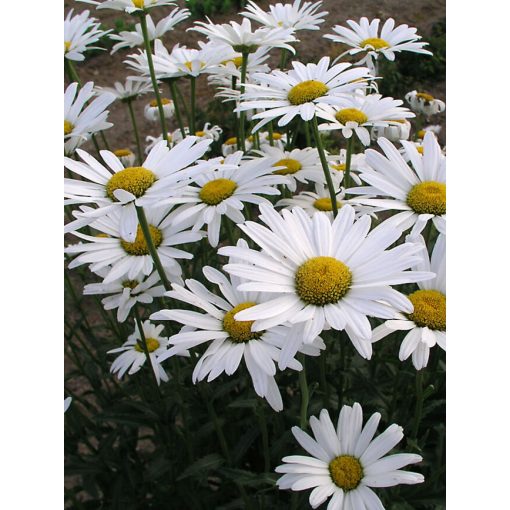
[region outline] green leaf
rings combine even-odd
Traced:
[[[196,461],[183,472],[177,479],[177,481],[200,474],[201,477],[204,471],[210,471],[219,467],[225,462],[224,458],[217,454],[209,454]]]

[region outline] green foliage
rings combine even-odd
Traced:
[[[186,6],[191,12],[193,17],[200,17],[229,12],[233,10],[243,7],[244,2],[241,0],[186,0]]]

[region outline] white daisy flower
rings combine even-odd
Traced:
[[[411,123],[404,119],[393,119],[393,121],[386,126],[374,126],[371,131],[371,139],[374,141],[380,138],[385,138],[392,142],[397,142],[401,140],[406,140],[409,138],[411,129]]]
[[[387,140],[383,138],[379,139],[378,143],[385,155],[369,148],[365,153],[367,165],[359,176],[370,186],[359,187],[348,189],[348,193],[363,195],[377,195],[390,198],[358,198],[357,202],[390,210],[398,210],[403,211],[391,217],[393,221],[397,222],[402,230],[407,230],[419,220],[424,221],[432,220],[438,232],[446,233],[446,159],[442,154],[441,149],[433,133],[426,133],[423,144],[423,154],[421,154],[413,143],[403,140],[402,145],[411,164],[409,166],[397,149]]]
[[[144,111],[144,115],[147,120],[155,122],[159,120],[159,114],[158,103],[155,98],[145,105]],[[164,117],[167,119],[171,119],[174,115],[175,111],[175,106],[173,100],[161,96],[161,102],[163,110]]]
[[[445,110],[446,106],[444,102],[425,92],[419,92],[415,90],[406,94],[405,98],[414,112],[423,114],[427,117],[436,114],[441,113]]]
[[[67,203],[95,203],[99,208],[90,210],[85,214],[81,214],[79,220],[68,223],[65,227],[65,233],[83,227],[98,217],[117,209],[121,215],[119,226],[121,238],[132,243],[137,235],[138,221],[136,206],[142,207],[153,205],[175,193],[179,193],[179,189],[189,182],[195,173],[201,173],[203,165],[211,165],[205,162],[195,162],[203,156],[212,141],[208,140],[197,142],[197,138],[190,136],[171,149],[162,141],[153,147],[141,166],[125,168],[119,158],[109,151],[103,150],[100,154],[107,166],[103,165],[89,154],[79,149],[76,151],[84,163],[65,157],[65,167],[87,180],[65,179],[64,194],[68,199]]]
[[[222,145],[222,153],[224,157],[234,154],[237,150],[237,137],[228,137]],[[245,141],[245,146],[247,154],[252,149],[253,145],[253,141],[247,138]]]
[[[421,36],[416,34],[417,28],[412,28],[405,24],[395,27],[395,22],[391,17],[386,21],[379,32],[380,19],[373,19],[370,23],[366,17],[362,17],[358,23],[353,20],[346,21],[350,28],[335,25],[332,30],[336,33],[324,35],[324,37],[338,43],[342,43],[353,48],[342,54],[339,58],[346,54],[354,55],[360,53],[365,54],[360,62],[372,66],[374,61],[381,55],[392,62],[395,58],[395,53],[406,51],[423,54],[432,55],[432,53],[424,48],[428,43],[420,42]]]
[[[282,175],[287,177],[286,186],[293,192],[296,190],[298,182],[303,183],[313,182],[323,184],[325,180],[318,152],[316,148],[295,149],[288,151],[283,150],[276,146],[272,147],[265,143],[260,150],[255,150],[252,152],[258,156],[271,158],[274,162],[272,167],[279,167],[272,172],[276,175]]]
[[[134,165],[136,158],[135,154],[128,148],[124,148],[120,149],[113,150],[113,154],[120,160],[124,167],[131,167]]]
[[[188,9],[181,9],[176,7],[169,15],[162,19],[155,25],[150,15],[146,17],[149,40],[152,41],[156,39],[162,38],[164,34],[172,30],[180,22],[188,18],[191,14]],[[137,23],[134,28],[134,31],[122,31],[118,34],[112,34],[108,37],[114,41],[119,41],[112,47],[111,55],[123,48],[131,48],[144,45],[144,39],[141,24]]]
[[[93,99],[94,93],[94,82],[88,82],[78,91],[79,84],[74,82],[67,87],[64,97],[64,151],[66,155],[72,155],[77,147],[89,139],[91,134],[113,127],[112,123],[106,122],[109,112],[106,108],[114,101],[115,97],[112,93],[105,93]],[[86,107],[85,104],[90,101]]]
[[[95,18],[89,18],[89,11],[87,10],[80,13],[73,17],[73,8],[68,13],[64,21],[64,58],[75,61],[82,61],[86,58],[83,54],[86,50],[99,49],[105,49],[103,48],[91,45],[110,32],[111,30],[104,31],[100,29],[100,25]]]
[[[281,133],[274,130],[272,135],[273,141],[273,146],[283,150],[287,144],[287,136],[285,133]],[[259,137],[261,150],[265,150],[266,149],[265,145],[271,146],[270,139],[270,133],[267,131],[264,132],[260,131],[258,133]]]
[[[403,102],[389,97],[383,97],[379,94],[366,95],[361,93],[331,99],[333,105],[320,105],[319,107],[322,111],[321,117],[328,122],[319,125],[319,131],[327,131],[341,129],[344,138],[350,138],[354,133],[365,146],[370,146],[370,133],[367,128],[375,126],[385,127],[394,124],[398,125],[400,120],[416,116],[406,108],[402,107]]]
[[[381,417],[381,413],[374,413],[362,429],[363,419],[362,409],[359,403],[354,403],[352,407],[345,405],[341,409],[336,428],[332,422],[327,410],[323,409],[318,418],[312,416],[309,421],[314,438],[295,425],[292,429],[292,433],[300,445],[310,456],[294,455],[282,458],[283,463],[274,470],[278,473],[284,473],[277,481],[278,488],[298,491],[314,488],[309,497],[310,506],[315,509],[331,497],[326,510],[385,510],[381,502],[371,488],[422,483],[424,479],[423,475],[400,469],[410,464],[414,464],[422,461],[421,455],[401,453],[386,456],[404,437],[403,428],[393,423],[384,432],[374,439],[375,434]]]
[[[207,140],[218,141],[220,137],[223,132],[222,128],[216,125],[212,126],[210,122],[206,122],[201,130],[196,131],[194,134],[198,140]],[[183,139],[180,129],[179,129],[172,133],[172,139],[174,143],[180,143]],[[186,137],[189,136],[189,127],[185,126],[184,130]],[[210,147],[207,149],[210,150]]]
[[[320,30],[319,25],[325,21],[323,18],[328,15],[328,11],[316,12],[322,6],[322,1],[314,2],[306,2],[301,6],[301,0],[294,0],[293,4],[285,4],[279,3],[269,6],[269,12],[265,12],[253,1],[248,2],[247,11],[240,14],[255,21],[269,28],[276,28],[280,27],[293,29],[294,31],[305,30]]]
[[[316,186],[315,192],[309,191],[304,191],[290,198],[285,198],[278,201],[274,207],[285,207],[291,210],[295,207],[300,207],[311,216],[319,212],[324,212],[333,220],[333,209],[331,199],[328,188],[321,184]],[[338,211],[343,206],[348,204],[352,206],[356,213],[356,217],[366,214],[374,214],[377,209],[373,207],[365,206],[356,203],[349,199],[345,200],[345,191],[341,190],[337,194],[337,207]]]
[[[243,19],[241,25],[236,22],[232,21],[228,24],[215,24],[206,16],[208,23],[202,22],[195,22],[196,26],[189,29],[200,33],[207,36],[211,41],[230,45],[236,52],[242,52],[253,53],[258,47],[282,48],[288,50],[294,54],[295,50],[289,43],[297,41],[293,34],[293,30],[289,28],[276,28],[272,29],[264,28],[259,28],[252,32],[251,23],[249,19]]]
[[[332,154],[327,156],[332,177],[333,182],[336,190],[342,183],[346,166],[347,153],[346,149],[340,149],[339,154]],[[358,175],[358,174],[366,164],[364,153],[351,154],[350,178],[360,186],[362,182]]]
[[[429,131],[437,137],[440,133],[442,129],[442,125],[429,125],[416,132],[416,138],[419,140],[423,140],[425,133]]]
[[[122,347],[109,350],[107,354],[122,353],[113,361],[110,372],[117,375],[120,380],[126,372],[130,375],[135,374],[145,364],[147,359],[144,351],[142,337],[136,323],[134,333],[130,335]],[[167,350],[168,338],[160,336],[164,326],[160,325],[156,326],[147,320],[142,323],[142,327],[150,360],[158,385],[162,381],[166,382],[170,379],[157,358]]]
[[[212,161],[215,166],[195,177],[193,185],[188,186],[180,191],[179,195],[168,199],[163,203],[182,204],[175,211],[174,224],[183,228],[193,226],[193,232],[207,224],[208,241],[214,247],[218,246],[222,217],[225,215],[236,224],[244,223],[245,219],[242,211],[247,203],[257,204],[270,203],[267,199],[259,195],[280,195],[276,185],[287,183],[287,177],[273,174],[273,158],[259,158],[248,161],[242,161],[242,150],[228,156],[220,164],[219,159]]]
[[[391,319],[395,317],[395,308],[412,312],[410,300],[389,286],[431,278],[432,273],[406,271],[420,260],[416,254],[422,247],[411,243],[404,243],[393,249],[388,249],[401,235],[402,231],[391,221],[384,221],[369,233],[371,221],[367,214],[355,221],[355,210],[349,205],[343,205],[333,223],[324,213],[316,213],[311,217],[302,209],[296,206],[292,211],[283,210],[280,216],[272,206],[261,205],[259,219],[269,227],[250,221],[238,226],[249,237],[262,248],[262,252],[230,246],[219,249],[219,255],[238,256],[245,264],[226,264],[223,270],[251,281],[239,286],[238,290],[273,292],[274,299],[238,313],[234,319],[255,321],[251,330],[257,331],[288,322],[293,325],[288,338],[288,355],[292,356],[301,343],[311,341],[325,329],[345,330],[357,351],[368,360],[372,353],[371,338],[372,332],[368,316]],[[288,358],[281,358],[279,367],[283,369]]]
[[[140,226],[136,229],[136,239],[132,242],[127,242],[121,238],[119,227],[122,212],[118,209],[113,209],[108,215],[98,218],[89,225],[100,232],[100,236],[92,236],[73,231],[73,235],[89,242],[70,245],[65,248],[65,253],[78,254],[68,267],[72,269],[83,264],[90,264],[90,270],[96,272],[108,267],[108,272],[103,281],[106,285],[121,278],[132,280],[138,277],[140,273],[147,275],[151,274],[154,269],[153,261]],[[189,232],[173,225],[174,214],[166,207],[152,207],[145,210],[152,240],[167,276],[172,281],[179,281],[182,270],[176,259],[192,259],[194,255],[173,246],[199,241],[203,236],[203,232]],[[75,216],[80,217],[80,212],[75,211]],[[82,205],[86,213],[88,208]]]
[[[124,322],[127,318],[133,306],[137,303],[149,304],[153,302],[154,297],[163,297],[165,290],[164,285],[159,285],[160,279],[157,272],[153,272],[146,278],[142,273],[132,279],[120,278],[110,283],[94,283],[85,285],[83,292],[84,295],[98,295],[111,294],[101,300],[105,310],[112,310],[117,309],[117,321]],[[99,275],[105,277],[108,273],[108,269],[104,268],[96,272]]]
[[[293,69],[286,72],[274,70],[269,74],[255,73],[251,76],[257,84],[246,84],[246,91],[241,97],[242,102],[236,111],[262,109],[266,110],[253,115],[253,119],[263,119],[253,128],[253,132],[273,119],[281,117],[278,122],[278,126],[286,126],[296,115],[307,121],[311,120],[315,114],[320,118],[324,115],[319,106],[323,104],[330,104],[333,97],[350,92],[368,85],[362,79],[368,79],[370,75],[368,69],[364,67],[352,68],[350,63],[342,63],[329,67],[330,57],[324,57],[316,64],[310,63],[306,65],[296,61],[292,62]]]
[[[221,272],[207,265],[202,270],[208,281],[218,286],[220,292],[211,292],[202,284],[195,280],[186,280],[186,288],[173,284],[173,291],[167,292],[167,296],[194,306],[206,313],[200,313],[181,309],[165,310],[152,314],[151,320],[173,320],[184,325],[180,332],[170,337],[169,343],[172,347],[158,359],[160,361],[205,343],[209,343],[208,348],[198,362],[193,372],[193,383],[207,378],[208,383],[224,372],[230,376],[237,370],[243,358],[257,394],[266,399],[275,411],[281,411],[283,407],[282,398],[274,377],[276,373],[275,361],[277,363],[285,338],[285,327],[278,327],[255,333],[251,331],[252,321],[241,322],[233,319],[237,312],[254,306],[258,303],[263,303],[266,298],[262,293],[237,291],[236,286],[243,281],[235,277],[230,280]],[[317,356],[325,346],[321,339],[317,337],[306,354]],[[295,370],[302,370],[302,365],[293,358],[288,365]],[[247,249],[247,243],[241,239],[237,245],[243,249]]]
[[[412,356],[412,361],[415,368],[420,370],[427,366],[431,348],[437,344],[446,351],[446,238],[443,234],[439,234],[430,259],[429,259],[425,242],[422,236],[415,237],[411,235],[407,237],[422,244],[424,256],[416,268],[420,270],[435,272],[436,276],[432,279],[418,283],[419,289],[408,296],[414,308],[413,313],[403,314],[399,313],[395,320],[389,320],[374,329],[371,341],[376,342],[397,330],[409,331],[402,342],[399,353],[399,358],[402,362]]]
[[[162,0],[105,0],[101,1],[97,0],[78,0],[82,2],[96,5],[98,9],[109,9],[123,11],[129,14],[138,14],[158,6],[174,6],[176,1]]]
[[[152,84],[148,81],[137,81],[129,78],[123,83],[119,82],[115,82],[114,87],[104,87],[96,86],[95,89],[101,93],[108,92],[113,94],[117,100],[124,102],[136,99],[139,96],[153,91]]]

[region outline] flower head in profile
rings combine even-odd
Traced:
[[[424,482],[423,474],[402,470],[407,465],[422,462],[422,456],[415,454],[400,453],[387,455],[404,437],[403,428],[393,423],[382,433],[374,439],[375,434],[381,417],[381,413],[374,413],[363,427],[363,418],[362,409],[359,403],[355,403],[351,406],[343,405],[335,428],[327,410],[323,409],[318,418],[312,416],[309,421],[314,438],[296,426],[291,429],[296,440],[309,455],[294,455],[282,458],[283,464],[277,467],[275,471],[284,474],[277,481],[278,488],[299,491],[313,488],[308,501],[313,509],[317,508],[331,497],[327,510],[361,510],[370,509],[385,510],[372,488],[389,487],[401,484],[415,484]]]
[[[441,113],[445,110],[446,106],[444,102],[425,92],[419,92],[415,90],[406,94],[405,98],[414,112],[422,114],[428,117],[435,114]]]
[[[430,259],[428,255],[426,245],[422,236],[415,233],[414,228],[412,233],[407,237],[423,246],[423,255],[422,260],[417,266],[417,270],[432,271],[436,276],[432,279],[418,283],[419,289],[407,296],[414,306],[413,312],[408,314],[399,313],[395,319],[386,321],[373,330],[372,342],[376,342],[397,330],[407,331],[400,348],[399,358],[402,362],[412,356],[412,361],[415,368],[420,370],[427,366],[430,350],[436,344],[446,351],[446,236],[439,234]]]
[[[116,374],[120,380],[126,372],[130,375],[134,374],[140,370],[147,360],[143,344],[143,339],[137,324],[135,324],[135,331],[129,336],[127,341],[119,348],[109,350],[108,354],[122,353],[113,361],[110,372]],[[170,379],[157,358],[167,350],[168,342],[168,338],[160,336],[164,326],[160,325],[156,326],[147,320],[142,323],[143,336],[149,353],[150,362],[158,384],[162,381],[166,382]]]
[[[316,115],[322,118],[323,114],[320,105],[333,103],[332,98],[367,86],[367,79],[371,76],[368,69],[364,67],[353,67],[348,63],[341,63],[330,67],[330,57],[323,57],[317,64],[311,63],[305,65],[297,61],[292,62],[293,69],[286,72],[275,70],[268,74],[254,73],[252,77],[254,82],[246,84],[246,91],[241,97],[241,102],[236,111],[262,109],[263,111],[252,116],[254,120],[262,120],[253,128],[254,132],[270,121],[278,118],[278,126],[285,126],[297,116],[306,121],[310,120]]]
[[[72,155],[78,147],[90,138],[96,132],[110,128],[114,125],[106,121],[109,113],[106,109],[116,98],[113,94],[106,92],[94,98],[94,82],[88,82],[80,88],[77,82],[73,82],[67,87],[64,97],[64,153],[67,155]]]
[[[64,21],[64,58],[75,61],[82,61],[86,58],[83,54],[86,50],[99,49],[105,49],[97,46],[91,46],[96,42],[112,30],[105,31],[100,29],[100,25],[95,18],[90,18],[88,9],[73,17],[73,8],[68,13]]]
[[[384,154],[371,149],[366,150],[366,165],[360,174],[361,179],[369,185],[351,189],[347,192],[360,195],[370,195],[370,197],[361,197],[356,200],[363,204],[376,206],[382,209],[402,211],[392,217],[393,221],[397,222],[402,230],[406,230],[419,221],[431,220],[438,231],[446,234],[446,159],[433,132],[426,132],[421,150],[412,142],[401,141],[407,158],[404,158],[391,142],[383,138],[379,139],[378,143]]]
[[[118,81],[114,83],[114,87],[106,87],[96,86],[95,89],[100,93],[110,93],[114,95],[116,100],[119,100],[123,102],[131,101],[135,99],[139,96],[153,91],[152,84],[148,81],[133,80],[128,78],[124,83]]]
[[[146,119],[150,121],[155,122],[159,120],[159,109],[157,100],[154,99],[145,105],[144,110],[144,115]],[[175,106],[173,100],[169,99],[170,98],[160,97],[163,111],[163,114],[166,119],[170,119],[174,116],[175,112]]]
[[[392,62],[395,58],[395,54],[404,51],[432,55],[432,53],[424,48],[428,43],[420,42],[421,36],[417,35],[417,29],[404,24],[395,27],[395,21],[391,18],[387,19],[379,31],[380,19],[369,20],[365,17],[361,17],[359,23],[351,19],[346,22],[350,28],[336,25],[332,29],[335,34],[328,34],[323,37],[351,47],[346,53],[351,55],[360,54],[364,55],[360,62],[370,65],[381,55]]]
[[[255,321],[251,330],[260,331],[278,324],[291,323],[292,327],[287,340],[289,356],[293,355],[302,343],[309,343],[325,329],[345,330],[358,352],[366,359],[370,359],[372,352],[372,331],[368,316],[393,319],[399,306],[411,313],[412,309],[411,301],[390,286],[431,278],[434,274],[407,270],[421,260],[417,253],[422,247],[413,243],[404,243],[394,248],[389,248],[401,235],[402,231],[387,219],[371,231],[371,217],[365,214],[355,221],[355,210],[349,205],[343,206],[333,222],[323,211],[310,216],[297,206],[291,211],[284,209],[280,215],[273,207],[261,204],[259,222],[249,221],[238,227],[262,250],[242,249],[233,246],[223,247],[218,250],[219,255],[235,256],[243,260],[244,264],[226,264],[223,270],[250,281],[239,285],[238,290],[270,292],[274,297],[266,303],[238,312],[234,319]],[[282,357],[279,368],[284,368],[287,358]]]
[[[327,11],[317,12],[322,5],[322,1],[313,2],[306,2],[301,6],[302,0],[296,0],[291,4],[289,3],[285,4],[279,3],[269,6],[269,12],[264,11],[253,1],[249,1],[246,7],[247,11],[240,14],[255,21],[269,28],[290,28],[295,31],[304,30],[320,30],[319,25],[325,21],[323,18],[329,13]]]
[[[136,15],[149,10],[149,9],[160,6],[174,6],[176,1],[164,0],[102,0],[104,1],[96,0],[78,0],[82,2],[96,5],[97,9],[110,9],[119,11],[123,11],[129,14],[134,14]]]

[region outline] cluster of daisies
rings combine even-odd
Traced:
[[[402,362],[411,357],[416,371],[426,368],[432,347],[445,349],[446,311],[445,264],[446,214],[445,153],[438,141],[439,126],[415,127],[446,109],[444,103],[425,92],[411,91],[403,101],[378,94],[378,62],[382,59],[394,60],[401,51],[430,54],[414,27],[364,18],[337,26],[325,38],[350,48],[333,61],[327,56],[307,65],[293,59],[300,30],[319,30],[328,13],[320,10],[322,1],[277,3],[266,12],[249,1],[241,23],[196,22],[189,30],[206,37],[194,48],[164,43],[164,37],[191,14],[166,0],[89,0],[98,9],[114,9],[134,16],[135,30],[117,33],[103,29],[87,10],[75,15],[70,11],[65,20],[64,59],[70,83],[65,90],[64,125],[66,232],[80,241],[66,243],[70,269],[85,264],[97,280],[83,287],[84,295],[102,295],[105,310],[115,310],[118,322],[133,321],[135,329],[123,345],[108,352],[118,355],[110,369],[121,378],[149,365],[159,385],[170,378],[164,362],[175,355],[194,359],[193,383],[236,374],[244,364],[256,391],[277,412],[285,407],[276,375],[285,370],[300,372],[307,356],[326,356],[333,343],[350,342],[362,358],[371,359],[374,344],[400,330],[406,331],[397,355]],[[313,488],[309,501],[314,509],[329,499],[328,510],[383,508],[372,488],[423,482],[423,475],[400,469],[422,460],[415,454],[386,455],[403,437],[402,427],[392,425],[374,440],[380,414],[374,414],[364,426],[361,405],[343,406],[335,428],[326,409],[308,422],[315,438],[295,426],[291,432],[309,456],[295,455],[283,458],[278,487],[298,491]],[[126,59],[127,79],[110,87],[80,82],[75,65],[105,37],[114,41],[111,53],[130,47],[135,52]],[[216,96],[227,104],[235,118],[236,132],[226,132],[218,125],[196,123],[196,81],[204,75]],[[108,108],[115,100],[124,103],[137,147],[108,148]],[[159,134],[141,141],[132,102],[149,95],[144,111],[145,121],[157,127]],[[155,7],[170,9],[169,14],[155,24],[149,13]],[[189,79],[192,96],[183,99],[179,83]],[[224,264],[218,268],[207,264],[214,250]],[[324,149],[325,136],[334,141],[335,152]],[[280,55],[278,67],[271,67],[271,57]],[[298,132],[307,145],[297,148]]]

